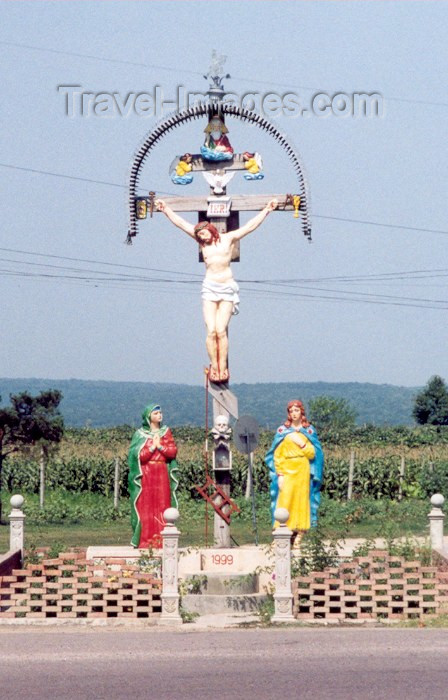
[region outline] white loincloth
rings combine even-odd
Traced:
[[[229,301],[233,303],[233,307],[232,314],[237,315],[239,312],[239,305],[240,301],[238,291],[239,293],[239,287],[235,280],[233,279],[225,283],[216,282],[205,278],[202,285],[202,299],[215,302],[224,301]]]

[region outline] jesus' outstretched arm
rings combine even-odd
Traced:
[[[194,238],[194,225],[188,222],[180,216],[173,211],[163,200],[155,200],[155,205],[158,210],[164,213],[171,222],[186,233],[191,237]]]
[[[252,232],[263,222],[267,215],[271,212],[278,206],[278,202],[275,198],[269,201],[269,202],[264,209],[263,209],[254,217],[250,220],[244,225],[231,233],[234,240],[239,240],[245,236]]]

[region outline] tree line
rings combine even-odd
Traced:
[[[195,425],[202,426],[205,422],[205,390],[203,386],[150,382],[125,382],[70,380],[10,379],[0,378],[0,393],[6,399],[9,395],[27,391],[33,395],[57,387],[62,393],[61,412],[67,425],[71,427],[112,427],[125,424],[139,426],[142,408],[153,400],[162,406],[167,419],[171,426]],[[232,390],[238,398],[240,413],[254,416],[262,428],[274,429],[283,419],[287,402],[294,398],[301,399],[309,408],[309,401],[317,397],[326,396],[336,399],[345,398],[356,412],[356,424],[393,425],[413,425],[412,410],[414,398],[420,388],[355,382],[338,383],[297,381],[277,383],[232,384]]]

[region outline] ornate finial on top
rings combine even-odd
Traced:
[[[207,93],[212,100],[221,100],[225,92],[222,82],[223,80],[232,77],[228,74],[224,74],[223,68],[225,61],[226,63],[227,56],[223,55],[219,55],[215,49],[212,52],[211,65],[210,63],[209,72],[203,78],[210,80],[209,90]]]

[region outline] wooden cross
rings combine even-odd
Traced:
[[[294,211],[294,217],[298,218],[300,206],[300,199],[299,195],[282,194],[227,195],[225,186],[222,194],[216,196],[211,185],[209,196],[202,195],[184,196],[162,196],[165,203],[175,212],[198,212],[198,223],[209,219],[221,234],[239,228],[239,213],[245,211],[257,212],[262,210],[268,201],[275,198],[279,203],[276,211]],[[231,160],[210,162],[203,159],[201,155],[194,154],[191,159],[192,172],[202,171],[217,175],[237,170],[246,171],[244,158],[242,154],[235,154]],[[153,205],[156,192],[151,192],[149,197],[136,197],[136,204],[137,218],[142,219],[147,218],[147,211],[150,207],[151,217],[155,210]],[[234,246],[232,257],[232,262],[238,262],[240,258],[239,240]],[[170,167],[170,172],[174,169],[181,157],[176,157]],[[199,261],[203,262],[201,250],[199,248]]]

